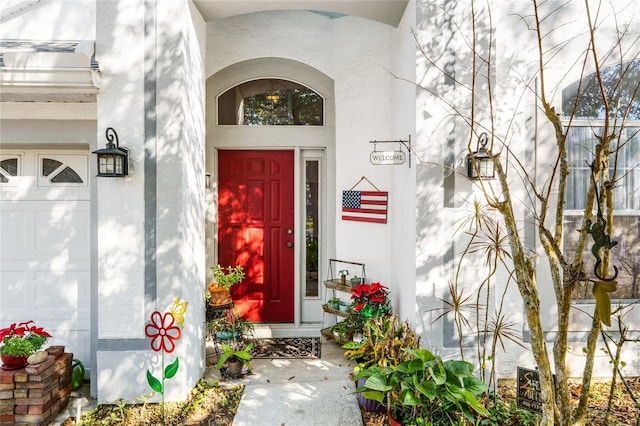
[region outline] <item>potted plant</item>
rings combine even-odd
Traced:
[[[354,288],[359,284],[364,284],[364,280],[363,278],[358,276],[359,275],[354,275],[354,276],[350,278],[351,287]]]
[[[364,337],[359,342],[354,340],[343,345],[346,350],[345,357],[354,360],[358,363],[354,370],[356,374],[374,365],[381,367],[394,366],[411,358],[409,354],[402,348],[418,349],[420,345],[420,339],[411,328],[407,321],[400,323],[397,315],[373,317],[366,320],[361,328]],[[382,412],[386,409],[381,403],[367,398],[362,394],[358,394],[359,405],[369,412]],[[361,377],[356,383],[357,388],[362,386],[366,379]]]
[[[347,340],[351,338],[348,321],[346,320],[337,323],[329,327],[329,331],[333,334],[334,338],[337,342],[343,343]]]
[[[253,334],[254,327],[252,323],[243,316],[235,309],[228,309],[223,316],[206,321],[206,326],[211,335],[220,340],[225,340],[249,337]]]
[[[336,297],[332,297],[334,298],[329,299],[327,303],[327,306],[331,309],[335,310],[339,310],[340,300],[340,298]]]
[[[353,310],[363,317],[367,318],[384,315],[389,315],[391,312],[390,302],[388,298],[388,292],[387,288],[378,282],[369,284],[361,283],[351,289],[351,298],[353,301],[354,306]]]
[[[250,352],[254,345],[253,341],[246,346],[236,349],[231,345],[222,344],[221,347],[223,352],[215,366],[220,369],[224,366],[226,367],[226,374],[233,378],[237,378],[241,375],[243,366],[247,366],[248,370],[251,371],[251,362],[252,357]]]
[[[245,276],[242,265],[238,265],[234,267],[228,266],[227,268],[217,265],[210,268],[215,280],[208,285],[208,289],[210,293],[210,305],[215,306],[221,306],[233,303],[229,291],[232,286],[241,282]]]
[[[14,323],[7,327],[0,330],[0,342],[3,344],[0,347],[0,356],[2,360],[4,369],[15,369],[24,367],[27,363],[28,357],[39,351],[46,342],[52,336],[41,327],[37,327],[33,321],[25,321],[27,322]]]
[[[389,316],[373,317],[366,320],[360,329],[363,334],[363,342],[350,342],[341,346],[346,349],[345,357],[357,361],[356,372],[375,364],[382,366],[395,365],[408,359],[409,355],[402,348],[416,349],[420,348],[420,339],[411,328],[407,321],[400,322],[397,315]]]
[[[364,383],[357,388],[355,392],[360,392],[368,399],[377,401],[386,405],[392,424],[410,425],[421,424],[460,424],[460,418],[465,417],[471,424],[475,424],[476,416],[487,416],[489,411],[476,399],[487,390],[487,385],[473,375],[474,366],[466,361],[454,360],[444,361],[426,349],[404,349],[411,358],[397,365],[382,366],[374,364],[359,372],[352,380],[357,381],[365,378]]]
[[[350,304],[340,300],[338,303],[338,309],[339,311],[344,313],[348,313],[350,308]]]

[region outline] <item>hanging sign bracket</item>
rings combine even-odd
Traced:
[[[374,149],[370,154],[370,162],[374,165],[401,165],[405,163],[408,156],[408,161],[409,169],[411,166],[411,137],[410,134],[407,140],[378,140],[370,141],[370,143],[374,145]],[[377,151],[377,144],[397,144],[397,150],[391,150]]]

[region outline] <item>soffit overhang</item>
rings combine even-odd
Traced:
[[[265,11],[286,10],[302,10],[328,12],[336,16],[343,15],[351,15],[373,20],[397,27],[408,4],[408,0],[352,0],[344,1],[288,0],[278,1],[268,0],[195,0],[194,2],[204,19],[208,22],[239,15]]]

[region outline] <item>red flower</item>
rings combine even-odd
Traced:
[[[147,337],[151,338],[151,349],[157,352],[163,350],[170,354],[175,348],[174,340],[175,341],[181,338],[181,332],[180,328],[174,325],[175,319],[172,313],[167,311],[164,315],[157,311],[156,311],[151,314],[151,324],[147,324],[145,328],[145,333]]]
[[[356,287],[351,289],[352,294],[351,297],[352,299],[362,297],[363,293],[365,292],[366,286],[363,284],[358,284]]]
[[[372,294],[374,294],[381,290],[382,290],[386,287],[383,286],[378,282],[374,283],[371,283],[369,291]]]
[[[386,313],[390,311],[387,288],[378,282],[368,284],[362,283],[351,289],[351,297],[354,306],[353,310],[364,316],[370,316],[375,315],[378,313]]]
[[[378,303],[382,303],[386,300],[385,299],[384,295],[374,295],[370,298],[371,302]]]
[[[35,327],[35,321],[32,320],[19,323],[14,323],[7,327],[0,330],[0,342],[6,337],[24,337],[28,333],[32,334],[36,334],[43,337],[49,338],[53,337],[41,327]]]

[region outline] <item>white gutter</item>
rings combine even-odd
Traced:
[[[99,70],[92,67],[91,59],[93,55],[95,42],[91,41],[80,41],[73,52],[42,52],[8,51],[3,54],[4,67],[0,67],[0,90],[5,93],[96,93],[101,86],[101,79]]]

